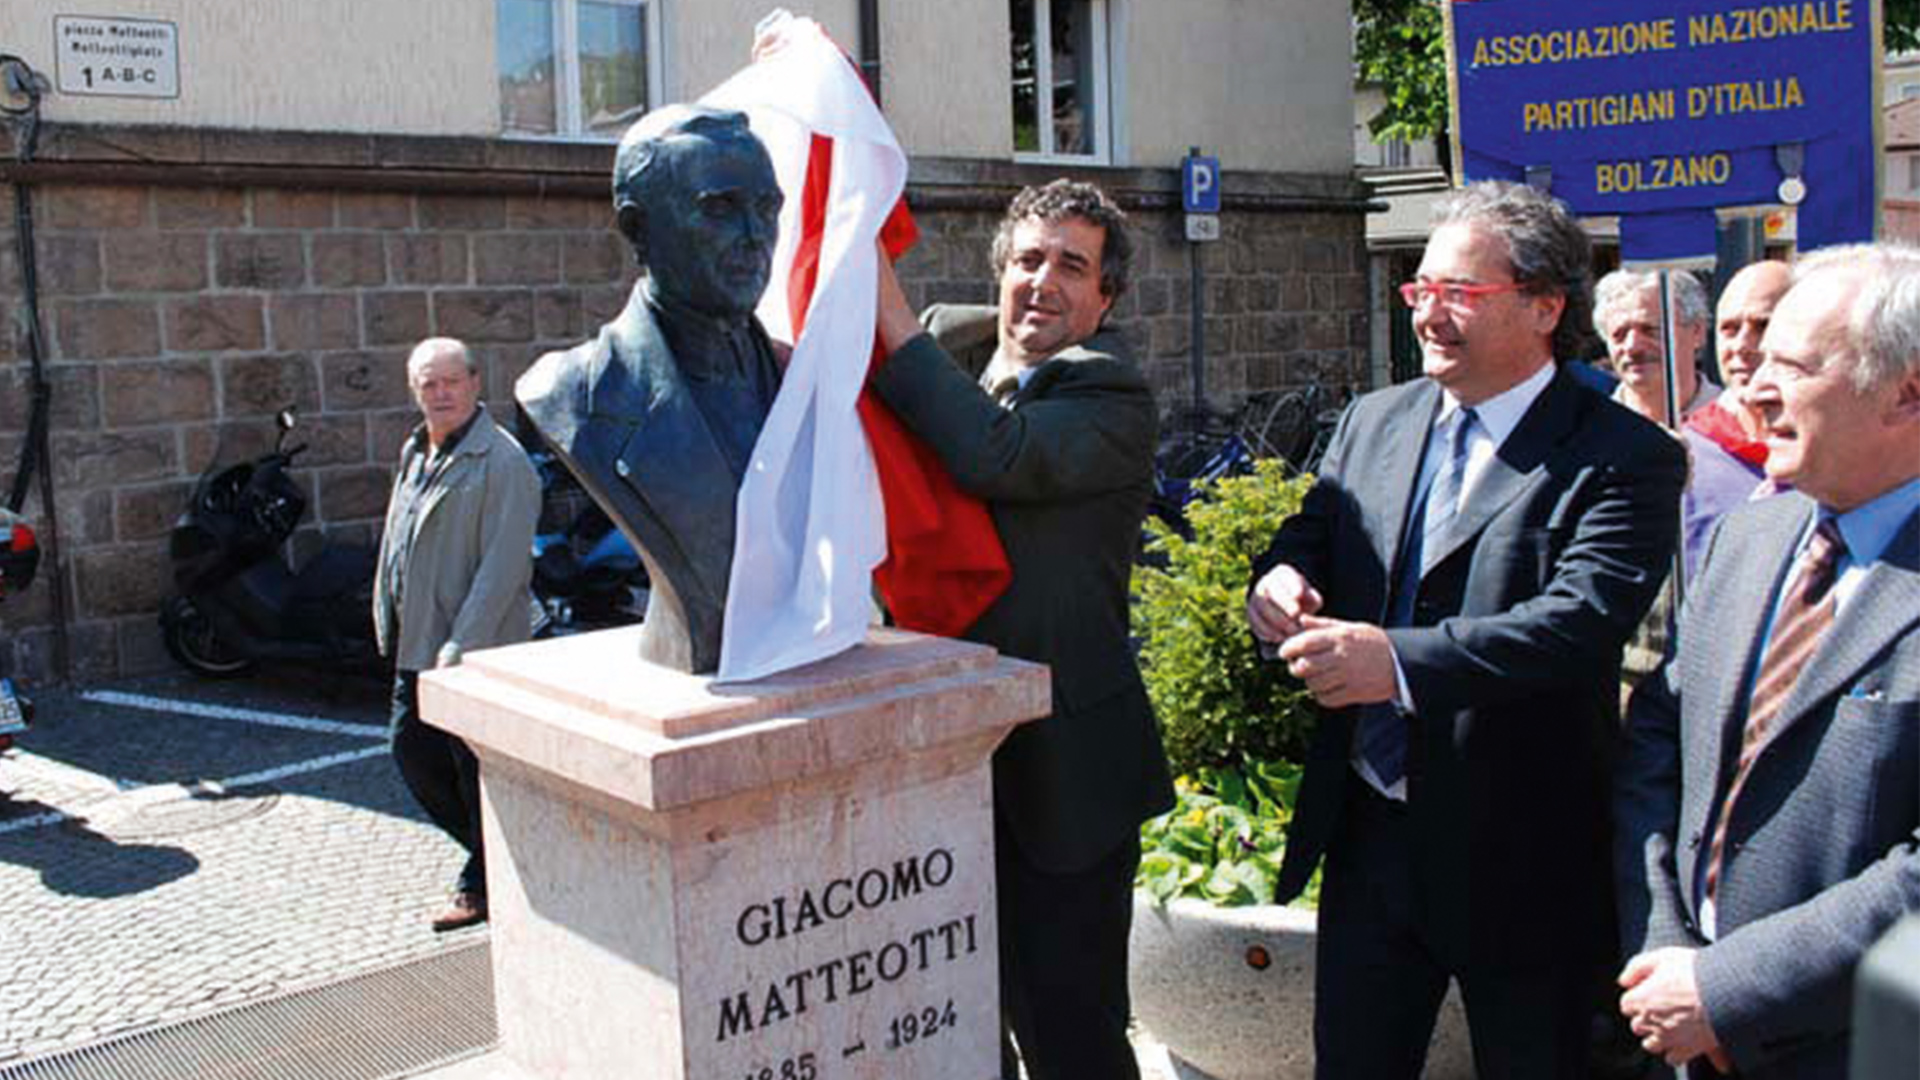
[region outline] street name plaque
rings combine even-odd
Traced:
[[[999,1031],[990,754],[1013,725],[1050,709],[1046,670],[970,644],[887,630],[847,654],[754,683],[724,684],[635,662],[634,628],[482,652],[422,679],[422,714],[471,743],[482,761],[501,1077],[608,1076],[716,1080],[982,1080],[997,1075]]]

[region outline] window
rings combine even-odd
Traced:
[[[496,0],[501,129],[508,134],[617,139],[659,96],[659,65],[654,53],[658,40],[658,0]]]
[[[1106,0],[1011,0],[1011,39],[1014,147],[1017,156],[1044,158],[1070,158],[1105,162],[1110,155],[1111,125],[1108,74],[1108,5]]]

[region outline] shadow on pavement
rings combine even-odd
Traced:
[[[0,861],[39,871],[42,884],[51,891],[68,896],[105,899],[143,893],[188,876],[201,868],[199,859],[182,848],[169,845],[121,841],[94,830],[84,820],[68,819],[54,828],[34,831],[42,835],[15,836],[13,842],[0,846]],[[0,800],[10,819],[60,813],[55,807],[31,801]]]

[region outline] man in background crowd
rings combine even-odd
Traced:
[[[1614,391],[1614,399],[1655,422],[1677,428],[1677,422],[1669,424],[1665,350],[1662,332],[1660,273],[1620,269],[1607,274],[1595,285],[1594,326],[1607,346],[1610,370],[1621,381]],[[1673,272],[1667,275],[1673,310],[1674,354],[1678,410],[1681,418],[1714,401],[1721,388],[1698,372],[1697,359],[1706,338],[1710,314],[1704,289],[1691,273]]]
[[[1761,361],[1760,345],[1774,308],[1791,283],[1792,269],[1784,262],[1762,261],[1748,265],[1735,274],[1722,293],[1716,313],[1715,328],[1720,370],[1726,388],[1715,402],[1690,414],[1686,427],[1707,444],[1693,446],[1695,474],[1703,479],[1705,487],[1729,492],[1729,503],[1721,512],[1746,499],[1763,480],[1766,448],[1759,411],[1746,398],[1746,389]],[[1744,482],[1748,490],[1736,498],[1732,495]]]

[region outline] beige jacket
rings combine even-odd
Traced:
[[[520,444],[491,421],[483,406],[471,429],[454,450],[454,457],[426,493],[410,549],[395,532],[395,500],[390,497],[387,526],[383,531],[373,606],[377,642],[382,655],[392,657],[399,671],[419,671],[457,664],[465,651],[525,641],[532,628],[529,588],[532,566],[531,545],[540,506],[540,483]],[[407,550],[402,601],[396,625],[388,588],[390,562]],[[395,480],[396,491],[416,456],[428,452],[423,428],[405,442]]]

